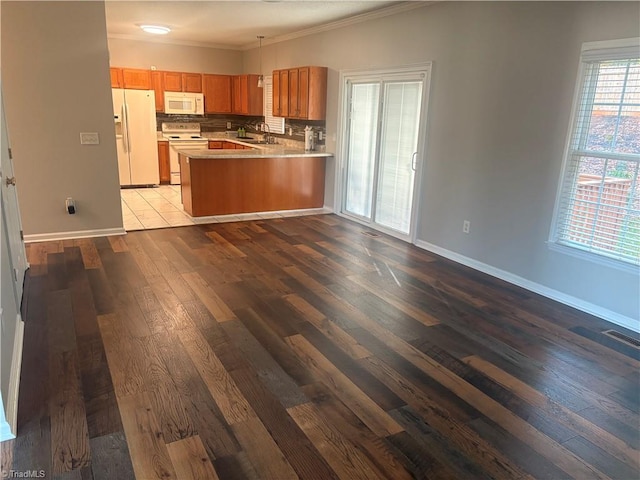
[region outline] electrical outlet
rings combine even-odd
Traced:
[[[83,132],[80,133],[80,144],[83,145],[97,145],[100,143],[99,140],[99,134],[96,132],[81,133]]]
[[[233,127],[232,126],[231,122],[227,122],[226,125],[227,130],[229,130]]]
[[[464,220],[463,223],[463,233],[467,234],[470,233],[470,221],[466,220]]]

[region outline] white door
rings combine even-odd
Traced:
[[[126,122],[128,141],[127,145],[130,161],[131,185],[150,185],[159,183],[158,149],[157,144],[155,100],[154,91],[150,90],[133,90],[125,89]]]
[[[418,69],[379,73],[370,72],[345,76],[344,88],[345,110],[346,115],[344,156],[346,160],[343,178],[342,213],[378,229],[409,241],[413,241],[416,214],[414,206],[417,197],[416,184],[425,140],[426,108],[428,93],[429,65]]]
[[[0,90],[1,122],[0,149],[1,153],[0,172],[1,203],[0,214],[0,407],[0,442],[15,437],[16,429],[18,386],[19,381],[21,342],[23,327],[20,312],[25,272],[28,267],[23,240],[16,188],[17,181],[14,175],[3,102]]]
[[[4,106],[2,102],[2,124],[1,143],[2,149],[0,170],[2,209],[6,224],[6,232],[14,279],[14,290],[17,306],[21,303],[23,285],[25,272],[28,267],[25,250],[17,194],[17,180],[14,174],[9,141],[4,111]]]

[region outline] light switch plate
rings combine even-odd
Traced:
[[[98,145],[99,143],[99,134],[96,132],[81,132],[80,135],[80,141],[81,145]]]

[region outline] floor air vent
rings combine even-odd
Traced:
[[[378,237],[381,236],[377,233],[369,231],[362,231],[361,233],[364,235],[371,237]]]
[[[607,330],[602,332],[602,333],[634,347],[635,348],[640,349],[640,340],[634,338],[615,330]]]

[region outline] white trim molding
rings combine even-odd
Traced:
[[[418,247],[484,273],[561,303],[577,309],[633,331],[640,332],[640,322],[631,318],[570,295],[531,281],[519,276],[457,253],[422,240],[417,240],[415,244]]]
[[[6,418],[4,418],[4,409],[1,413],[0,418],[0,442],[16,438],[17,430],[17,412],[18,406],[19,384],[21,369],[24,333],[24,322],[18,313],[14,341],[14,346],[12,354],[10,380],[9,378],[8,397],[6,400]],[[0,397],[0,407],[2,407],[2,400]]]
[[[53,241],[96,237],[120,235],[126,234],[126,230],[121,227],[115,228],[89,230],[62,232],[56,232],[40,234],[29,234],[24,236],[25,243],[29,243],[45,241]]]

